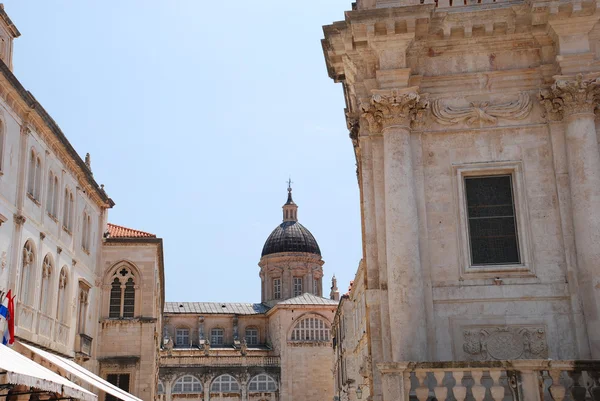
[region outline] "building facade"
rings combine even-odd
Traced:
[[[367,387],[372,400],[426,399],[429,395],[445,400],[451,386],[455,394],[480,394],[484,384],[480,375],[489,371],[496,390],[510,392],[511,367],[520,366],[515,380],[524,390],[512,398],[538,399],[540,387],[543,395],[587,386],[572,360],[600,358],[600,245],[600,157],[595,113],[600,94],[600,13],[595,2],[581,1],[359,0],[340,22],[324,27],[323,49],[330,77],[343,85],[347,120],[359,167],[363,230],[367,328],[370,359],[363,362],[370,374],[365,378],[350,378]],[[548,359],[565,361],[553,370]],[[475,377],[474,383],[461,382],[464,375]],[[455,384],[448,384],[447,371],[451,371]],[[466,362],[457,370],[455,361]],[[531,361],[519,366],[520,359]]]
[[[322,297],[323,262],[319,247],[312,234],[298,222],[297,207],[292,198],[291,188],[288,188],[288,198],[283,208],[283,222],[275,228],[264,244],[260,264],[261,303],[222,303],[200,302],[185,303],[167,302],[165,307],[163,348],[160,352],[160,376],[159,387],[162,400],[171,401],[182,399],[263,401],[328,400],[333,398],[331,325],[338,301]]]

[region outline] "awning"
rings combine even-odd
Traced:
[[[66,371],[91,385],[96,388],[104,392],[112,395],[122,401],[144,401],[117,387],[89,371],[78,364],[72,361],[51,353],[42,350],[27,344],[21,344],[24,346],[60,368]]]
[[[63,395],[86,401],[97,401],[97,396],[72,382],[4,345],[0,344],[0,370],[6,371],[7,382],[11,384],[22,385],[40,390]]]

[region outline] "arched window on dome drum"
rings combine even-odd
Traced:
[[[115,271],[112,277],[109,304],[109,318],[135,318],[135,278],[133,272],[129,267],[123,266]]]
[[[216,378],[213,382],[210,389],[211,393],[226,393],[239,392],[240,388],[239,384],[235,378],[228,374],[224,374]]]
[[[277,391],[277,384],[275,380],[270,376],[266,374],[260,374],[254,377],[253,377],[249,384],[248,390],[251,392],[273,392]]]
[[[292,332],[291,341],[302,341],[306,342],[311,341],[329,341],[330,337],[330,328],[328,323],[323,319],[315,317],[309,317],[303,319],[297,323]]]
[[[177,380],[174,385],[172,390],[173,394],[193,394],[202,393],[203,391],[202,385],[199,379],[193,376],[189,375],[185,375]]]

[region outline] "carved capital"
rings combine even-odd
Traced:
[[[412,123],[422,118],[424,113],[429,108],[429,102],[421,97],[414,87],[401,90],[377,91],[371,97],[368,102],[363,102],[361,106],[363,113],[361,117],[368,122],[372,132],[377,132],[388,127],[395,126],[401,126],[410,127]]]
[[[15,224],[20,225],[24,224],[26,221],[26,217],[20,214],[14,214],[13,218],[15,223]]]
[[[39,235],[41,240],[44,240],[46,238],[46,234],[44,232],[40,232]]]
[[[355,113],[346,112],[346,119],[347,127],[349,131],[349,136],[351,140],[354,147],[356,148],[358,145],[358,139],[360,127],[360,122],[359,115]]]
[[[579,74],[574,80],[562,79],[557,80],[551,87],[540,92],[539,98],[546,111],[548,119],[554,121],[560,120],[571,115],[583,113],[593,113],[597,107],[600,97],[600,78],[584,79],[583,75]]]

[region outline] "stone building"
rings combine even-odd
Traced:
[[[323,49],[330,78],[343,84],[347,121],[357,158],[363,229],[367,328],[370,360],[365,358],[363,367],[371,369],[367,378],[349,378],[368,389],[372,400],[404,400],[413,395],[422,401],[433,395],[445,400],[451,389],[456,399],[467,392],[480,401],[488,390],[498,397],[504,391],[515,399],[539,399],[565,391],[590,395],[599,385],[580,371],[597,370],[599,365],[575,363],[573,359],[600,359],[600,172],[596,112],[600,93],[600,11],[595,1],[497,0],[358,0],[342,21],[324,27]],[[441,361],[466,361],[461,366]]]
[[[331,370],[333,355],[331,344],[331,322],[339,301],[322,297],[323,262],[319,247],[312,234],[298,222],[297,207],[292,198],[291,188],[288,188],[288,199],[283,208],[283,222],[274,229],[264,244],[260,261],[261,303],[167,302],[165,307],[163,348],[160,352],[160,375],[159,388],[162,400],[171,401],[179,399],[281,401],[306,400],[332,400],[333,386]]]

